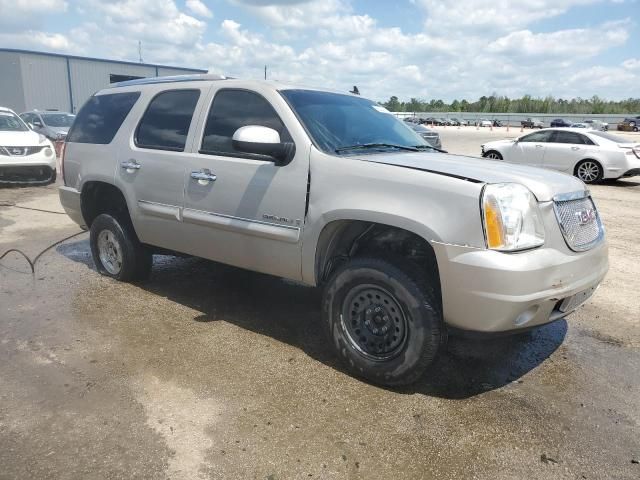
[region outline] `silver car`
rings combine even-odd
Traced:
[[[414,130],[417,133],[432,146],[438,149],[442,149],[442,145],[439,133],[438,132],[423,125],[409,123],[408,126]]]
[[[66,137],[69,130],[76,116],[70,113],[50,110],[44,111],[35,110],[20,114],[20,116],[29,126],[33,130],[47,137],[52,141],[63,141]]]
[[[83,107],[67,138],[60,199],[69,217],[90,230],[91,251],[98,272],[123,282],[148,277],[154,252],[175,251],[322,287],[322,323],[336,352],[351,372],[385,386],[411,383],[423,376],[441,349],[448,335],[463,330],[489,333],[519,331],[565,317],[588,299],[602,280],[608,268],[607,246],[599,213],[582,181],[557,172],[441,153],[376,102],[355,95],[268,82],[227,79],[207,75],[127,81],[96,93]]]

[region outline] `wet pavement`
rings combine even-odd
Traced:
[[[411,387],[393,390],[376,387],[347,375],[333,354],[320,328],[319,292],[299,284],[198,259],[156,256],[152,278],[134,285],[118,283],[95,273],[86,232],[54,248],[39,259],[34,276],[25,261],[12,253],[0,262],[0,478],[106,479],[113,478],[227,478],[285,479],[294,478],[627,479],[640,479],[640,427],[640,304],[635,293],[640,285],[640,220],[627,214],[640,206],[640,184],[627,181],[593,188],[611,242],[611,274],[590,302],[570,317],[520,336],[484,341],[453,339],[428,376]],[[60,212],[54,187],[0,190],[0,252],[17,247],[32,257],[50,244],[80,230],[64,215],[1,206],[6,203]]]

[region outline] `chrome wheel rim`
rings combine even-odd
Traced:
[[[600,169],[599,165],[594,162],[586,161],[581,164],[578,168],[578,176],[582,181],[587,182],[592,182],[598,179],[600,175]]]
[[[396,357],[404,348],[408,335],[408,323],[407,318],[399,303],[392,294],[380,286],[368,284],[355,287],[345,296],[342,307],[341,321],[343,330],[349,343],[359,353],[370,360],[379,361],[385,361]]]
[[[97,244],[99,257],[104,268],[112,275],[116,275],[121,271],[122,265],[122,249],[115,235],[110,230],[102,230],[98,236]]]
[[[486,155],[486,158],[493,159],[497,160],[501,158],[499,156],[498,154],[494,152],[491,152]]]

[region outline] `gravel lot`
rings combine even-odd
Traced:
[[[97,275],[91,260],[86,232],[57,246],[40,258],[33,277],[26,262],[13,253],[0,262],[0,478],[104,479],[109,478],[226,478],[287,479],[293,478],[592,479],[640,479],[640,283],[640,177],[596,186],[591,188],[608,230],[611,270],[595,296],[574,315],[522,336],[485,341],[453,340],[428,377],[409,389],[384,390],[348,376],[331,353],[319,327],[319,292],[293,283],[192,258],[156,257],[151,280],[135,285],[121,284]],[[52,243],[80,231],[65,215],[0,205],[0,253],[18,247],[32,257]],[[507,136],[505,129],[441,128],[444,148],[453,153],[478,155],[481,142]],[[55,186],[0,189],[0,202],[61,213]],[[520,136],[520,128],[511,130],[508,136]]]

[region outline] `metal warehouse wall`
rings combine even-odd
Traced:
[[[83,60],[72,58],[69,62],[73,101],[74,112],[77,112],[91,95],[97,91],[110,85],[110,74],[127,75],[145,77],[152,77],[156,76],[156,68],[152,66],[123,64],[87,60]],[[67,110],[69,107],[69,103],[67,103]],[[182,74],[187,73],[182,70]]]
[[[25,110],[24,93],[21,78],[20,55],[15,53],[0,51],[0,106],[8,107],[16,111],[20,112]]]
[[[110,85],[110,74],[144,77],[148,77],[203,73],[207,71],[147,64],[140,64],[70,56],[6,49],[0,49],[0,106],[8,107],[19,113],[34,109],[53,109],[77,112],[90,96],[97,91]]]

